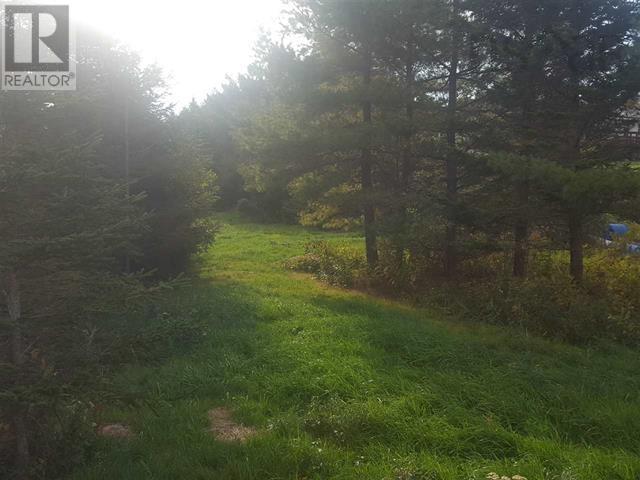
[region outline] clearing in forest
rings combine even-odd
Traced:
[[[436,313],[325,286],[310,277],[285,271],[281,262],[302,252],[304,243],[313,239],[346,242],[361,242],[354,236],[314,232],[291,226],[258,226],[229,217],[213,248],[200,260],[201,282],[175,295],[181,309],[208,326],[196,346],[157,365],[131,365],[113,381],[122,394],[145,399],[134,406],[115,408],[105,414],[111,422],[129,425],[137,435],[128,439],[102,439],[93,461],[72,477],[79,480],[114,479],[256,479],[460,479],[511,478],[579,480],[623,479],[638,480],[640,473],[640,360],[637,352],[613,345],[591,350],[526,336],[519,332],[440,318]],[[210,411],[224,407],[224,421],[249,433],[242,441],[223,441],[211,433]]]

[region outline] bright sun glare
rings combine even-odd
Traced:
[[[156,63],[162,67],[168,79],[172,94],[171,100],[176,103],[178,108],[189,103],[192,99],[201,100],[211,91],[222,84],[227,76],[234,76],[244,71],[252,61],[254,45],[262,30],[273,32],[279,30],[278,17],[284,6],[282,0],[182,0],[178,2],[164,2],[156,0],[70,0],[71,17],[79,21],[91,25],[124,42],[140,53],[145,62]]]

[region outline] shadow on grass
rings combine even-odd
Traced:
[[[468,478],[459,474],[467,461],[472,469],[498,461],[508,464],[533,458],[555,473],[584,461],[592,447],[638,454],[639,448],[636,432],[640,429],[638,359],[622,349],[609,356],[488,327],[469,327],[429,321],[424,312],[388,305],[367,297],[323,293],[298,285],[283,297],[259,280],[253,285],[229,279],[197,282],[177,295],[165,306],[170,312],[180,312],[204,326],[198,343],[160,363],[130,366],[115,378],[117,389],[145,402],[132,406],[115,406],[105,414],[110,420],[129,422],[138,436],[127,442],[105,441],[92,462],[73,479],[159,479],[370,478],[396,478],[396,458],[426,456],[432,463],[426,472],[447,471],[449,475],[405,478]],[[262,434],[245,444],[217,443],[207,430],[207,410],[223,404],[235,410],[237,419],[258,428]],[[594,462],[603,469],[616,461],[605,454]],[[361,456],[371,457],[367,473],[357,469]],[[267,277],[269,282],[279,281],[279,275]]]
[[[196,281],[193,285],[178,292],[161,306],[169,314],[186,316],[202,328],[199,341],[165,359],[129,365],[117,374],[113,381],[112,396],[120,400],[106,407],[100,418],[101,423],[119,422],[130,425],[136,435],[131,439],[100,439],[95,456],[70,478],[81,480],[115,478],[122,479],[220,479],[309,478],[315,475],[328,476],[336,471],[310,437],[302,431],[297,416],[280,415],[275,425],[267,425],[264,417],[250,411],[255,402],[247,397],[259,397],[258,385],[263,385],[261,359],[269,359],[267,351],[271,340],[259,327],[272,321],[270,312],[264,309],[259,292],[242,284],[230,281]],[[207,413],[212,407],[226,405],[237,411],[240,420],[253,420],[260,431],[259,436],[245,444],[220,442],[215,440],[209,431]]]

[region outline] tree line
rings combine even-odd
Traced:
[[[161,73],[155,66],[143,67],[137,55],[89,29],[79,32],[77,92],[0,92],[0,466],[1,478],[60,478],[90,450],[91,422],[95,414],[90,402],[103,397],[110,369],[144,355],[158,334],[147,336],[136,325],[140,318],[159,316],[159,303],[170,289],[178,287],[180,274],[188,269],[191,256],[212,242],[216,228],[210,216],[218,197],[216,177],[204,151],[176,122],[175,115],[165,98],[167,90]]]
[[[520,279],[527,276],[532,247],[569,251],[568,270],[576,283],[584,278],[584,247],[598,237],[608,218],[637,220],[637,144],[623,139],[637,115],[640,86],[640,57],[638,53],[639,2],[631,0],[448,0],[373,0],[359,1],[303,0],[291,2],[282,39],[262,42],[250,72],[183,113],[182,120],[198,125],[203,139],[210,139],[219,166],[240,162],[228,184],[245,183],[244,207],[261,209],[266,217],[299,218],[306,224],[334,228],[362,225],[368,265],[372,270],[379,264],[381,240],[400,265],[425,254],[438,257],[444,277],[454,279],[462,274],[461,264],[485,250],[511,250],[512,274]]]

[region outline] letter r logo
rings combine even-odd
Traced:
[[[60,72],[69,70],[69,7],[61,5],[6,5],[5,10],[5,29],[4,48],[5,72]]]

